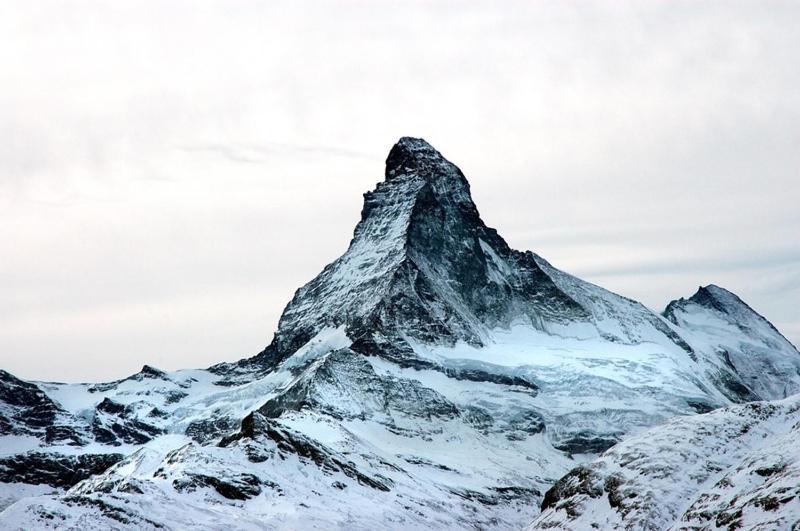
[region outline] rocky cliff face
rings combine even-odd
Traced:
[[[384,180],[365,196],[361,217],[347,251],[296,293],[282,314],[274,340],[257,356],[200,370],[165,372],[147,366],[130,378],[94,385],[23,382],[2,372],[0,392],[0,421],[7,450],[0,461],[6,467],[0,499],[18,502],[0,515],[0,526],[12,528],[56,522],[57,526],[218,528],[235,520],[240,527],[457,528],[518,528],[536,517],[544,494],[566,472],[629,437],[665,420],[753,399],[784,397],[800,386],[800,354],[764,319],[719,287],[672,303],[663,314],[560,271],[535,253],[515,251],[481,220],[463,173],[422,139],[402,138],[388,153]],[[75,461],[81,474],[58,473]],[[34,483],[58,490],[46,496]]]

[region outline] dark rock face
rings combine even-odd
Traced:
[[[721,370],[716,373],[715,379],[718,387],[725,396],[725,397],[734,402],[739,403],[760,400],[761,398],[748,387],[737,374],[735,370],[731,372],[729,371]]]
[[[509,420],[509,430],[505,436],[510,440],[521,440],[529,436],[543,432],[546,428],[545,422],[541,415],[534,411],[521,411]]]
[[[18,379],[6,371],[0,370],[0,401],[6,405],[18,410],[12,413],[15,421],[33,429],[42,429],[53,424],[61,410],[50,398],[35,385]]]
[[[186,435],[198,442],[205,443],[221,437],[228,434],[236,429],[239,425],[239,421],[229,417],[215,417],[215,418],[200,420],[191,422],[186,429]]]
[[[6,371],[0,370],[0,435],[31,435],[40,437],[46,442],[51,444],[57,442],[74,445],[81,445],[85,442],[79,431],[74,426],[78,422],[51,399],[35,384],[18,379]]]
[[[66,455],[54,453],[38,452],[29,452],[0,459],[0,482],[11,483],[45,484],[59,488],[68,488],[93,475],[101,473],[114,464],[124,458],[122,454],[94,454]]]
[[[201,474],[188,474],[186,478],[173,480],[173,485],[177,491],[192,491],[198,488],[210,487],[217,491],[221,496],[233,500],[245,500],[258,496],[261,492],[261,482],[258,477],[252,474],[239,474],[223,477],[218,477]]]
[[[577,496],[582,495],[592,498],[599,498],[604,492],[602,478],[588,466],[580,466],[575,468],[559,480],[545,493],[541,508],[543,511],[549,508],[557,506],[571,516],[576,516],[575,507],[572,506],[573,501]],[[564,500],[563,504],[559,505]]]
[[[136,444],[144,444],[156,436],[164,433],[162,429],[142,421],[137,416],[135,409],[131,406],[126,406],[105,398],[96,408],[92,426],[92,431],[97,442],[118,446],[123,443]]]
[[[700,413],[707,413],[717,408],[717,407],[713,405],[706,402],[687,400],[687,405],[692,408],[695,412]]]
[[[572,436],[555,444],[554,447],[569,454],[594,454],[601,453],[615,445],[619,441],[622,434],[610,435],[612,434],[597,434],[592,432],[584,431]]]
[[[333,472],[340,472],[364,485],[380,491],[390,491],[392,482],[387,478],[373,478],[361,472],[334,452],[323,445],[307,437],[265,417],[257,412],[253,412],[242,420],[240,431],[222,440],[219,445],[224,448],[240,441],[246,444],[257,444],[259,440],[269,441],[276,445],[279,455],[294,455],[312,462],[324,471]],[[257,449],[250,448],[248,453],[255,456],[260,454]]]
[[[418,370],[431,370],[441,372],[454,379],[478,382],[484,382],[525,388],[530,393],[535,395],[539,386],[522,376],[510,375],[506,372],[492,372],[488,364],[484,370],[475,366],[461,367],[453,364],[445,366],[417,356],[409,345],[403,340],[396,339],[392,340],[380,334],[365,334],[352,343],[350,349],[365,356],[376,356],[404,368],[410,368]]]
[[[444,367],[443,372],[450,377],[459,380],[494,383],[502,385],[523,387],[535,396],[538,386],[534,383],[521,376],[517,376],[497,373],[493,373],[488,371],[472,368]]]

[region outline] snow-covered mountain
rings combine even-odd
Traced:
[[[800,394],[787,399],[770,402],[755,402],[717,410],[707,414],[675,418],[662,425],[623,441],[594,461],[575,468],[546,492],[542,513],[528,530],[618,529],[635,530],[721,529],[795,530],[800,526]]]
[[[730,371],[725,373],[725,385],[734,399],[752,400],[782,398],[798,392],[797,379],[796,349],[775,327],[731,292],[717,286],[701,287],[692,297],[671,302],[664,312],[664,316],[683,330],[692,343],[707,352],[715,352]],[[738,377],[730,380],[731,372]]]
[[[709,285],[690,298],[671,302],[664,315],[558,270],[536,254],[516,251],[481,220],[463,173],[422,139],[402,138],[388,154],[384,181],[365,195],[361,218],[347,251],[295,294],[285,309],[272,342],[257,356],[205,369],[164,372],[148,366],[127,379],[101,384],[26,383],[4,372],[0,378],[0,502],[10,506],[0,514],[0,527],[163,528],[349,528],[520,528],[534,520],[545,494],[561,476],[622,440],[669,419],[756,399],[781,399],[800,390],[800,353],[766,321],[728,291]]]

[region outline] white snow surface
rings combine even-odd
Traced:
[[[676,418],[622,442],[592,462],[579,466],[553,488],[553,501],[528,529],[578,530],[583,529],[644,530],[680,530],[697,529],[788,530],[800,527],[800,394],[780,401],[751,403],[717,410],[708,414]]]
[[[216,438],[206,445],[192,441],[182,433],[191,422],[221,415],[240,418],[298,382],[306,372],[351,343],[341,329],[324,329],[268,376],[236,386],[216,385],[216,376],[203,370],[177,371],[162,378],[129,379],[103,391],[86,384],[41,384],[51,397],[76,417],[88,419],[93,407],[107,397],[120,403],[141,405],[142,416],[154,406],[170,412],[161,425],[168,434],[142,446],[126,445],[110,447],[92,443],[88,448],[62,447],[59,452],[121,451],[131,456],[105,473],[85,481],[64,494],[24,498],[0,514],[0,523],[9,529],[52,525],[102,529],[109,526],[140,528],[159,525],[171,529],[213,529],[230,520],[242,529],[321,528],[375,529],[492,527],[514,529],[536,518],[543,493],[568,470],[593,456],[560,451],[554,447],[580,433],[630,436],[677,415],[691,414],[687,399],[725,404],[729,401],[699,377],[687,352],[669,342],[629,345],[581,335],[582,325],[573,333],[567,326],[557,335],[545,333],[522,321],[491,333],[491,342],[481,349],[461,342],[453,347],[412,343],[416,355],[444,366],[524,377],[539,387],[538,392],[503,384],[455,379],[441,371],[404,368],[380,358],[367,358],[378,378],[412,381],[459,408],[458,418],[426,418],[400,410],[383,410],[369,389],[356,389],[345,372],[338,375],[347,392],[321,395],[316,398],[354,415],[343,420],[307,409],[282,415],[277,422],[322,444],[367,475],[389,478],[392,486],[388,493],[367,487],[338,472],[328,472],[302,457],[274,458],[254,464],[239,447],[216,448]],[[270,486],[249,500],[229,500],[209,487],[180,491],[173,484],[187,477],[188,471],[228,479],[251,473]],[[547,429],[536,434],[525,430],[522,418],[531,411],[542,419]],[[111,517],[99,507],[75,502],[85,498],[99,499],[123,512]],[[146,494],[121,490],[120,476]],[[504,500],[496,494],[511,487],[524,490]],[[166,397],[176,390],[187,394],[172,404]],[[484,424],[469,417],[476,411],[490,419]],[[29,438],[14,442],[22,448],[35,442]],[[41,515],[59,515],[55,521]]]

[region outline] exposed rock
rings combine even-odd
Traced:
[[[51,399],[35,384],[18,379],[6,371],[0,370],[0,435],[31,435],[42,438],[48,444],[57,443],[75,445],[80,445],[86,443],[81,433],[75,426],[77,422],[74,418]]]
[[[554,444],[554,447],[570,454],[596,454],[601,453],[615,445],[619,440],[619,436],[600,435],[589,431],[582,431],[568,438],[561,440]]]
[[[217,491],[223,497],[234,500],[244,500],[255,497],[261,493],[261,482],[258,477],[252,474],[240,474],[224,477],[218,477],[201,474],[188,474],[185,478],[173,480],[173,486],[179,491],[193,491],[198,488],[210,487]]]
[[[93,454],[65,455],[56,453],[40,452],[28,452],[26,453],[0,458],[0,483],[11,483],[46,484],[53,487],[68,488],[93,475],[101,473],[109,467],[122,459],[124,455],[118,454]]]
[[[393,411],[412,416],[428,418],[436,417],[451,418],[458,416],[458,409],[434,390],[426,388],[414,380],[379,376],[366,359],[349,349],[342,349],[326,355],[307,370],[301,378],[277,397],[267,402],[258,411],[268,417],[277,417],[286,411],[299,411],[305,408],[316,410],[341,418],[370,418],[376,415],[390,415]]]
[[[162,429],[138,419],[136,408],[131,405],[126,406],[105,398],[96,408],[92,424],[92,429],[95,439],[99,442],[116,446],[123,443],[136,444],[142,444],[163,433]]]
[[[187,427],[185,433],[193,439],[201,443],[205,443],[221,437],[228,434],[237,429],[240,423],[236,420],[230,417],[223,417],[225,416],[199,420],[191,422]]]

